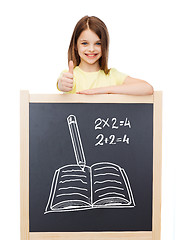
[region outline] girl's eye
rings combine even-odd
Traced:
[[[101,45],[100,41],[99,43],[96,43],[96,45]]]
[[[82,45],[87,45],[87,42],[82,42]]]

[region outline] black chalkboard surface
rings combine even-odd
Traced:
[[[69,232],[92,231],[152,231],[152,191],[153,169],[153,104],[143,103],[35,103],[29,103],[29,218],[30,232]]]

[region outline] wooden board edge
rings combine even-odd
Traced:
[[[44,102],[57,103],[67,103],[67,102],[71,103],[75,103],[75,102],[79,103],[83,103],[87,102],[88,103],[153,103],[153,95],[143,96],[119,95],[121,94],[108,94],[92,95],[72,94],[31,94],[30,97],[30,102],[33,103],[40,102],[40,103]]]
[[[29,240],[29,92],[27,91],[20,91],[20,239],[23,240]]]
[[[44,232],[40,233],[32,232],[30,234],[30,240],[48,240],[52,239],[57,240],[64,240],[62,239],[71,240],[113,240],[152,240],[152,232],[71,232],[69,233],[65,232],[61,233],[55,232]]]
[[[160,240],[161,236],[161,189],[162,183],[161,185],[162,175],[162,92],[160,91],[155,93],[154,94],[154,107],[153,128],[153,204],[152,202],[153,209],[152,224],[153,236],[153,240]]]

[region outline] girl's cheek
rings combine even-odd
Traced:
[[[82,46],[81,49],[83,51],[87,48],[84,46]]]

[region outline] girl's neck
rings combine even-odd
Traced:
[[[99,63],[93,64],[91,65],[87,64],[83,64],[82,61],[79,65],[79,68],[84,71],[87,72],[96,72],[100,70],[100,68]]]

